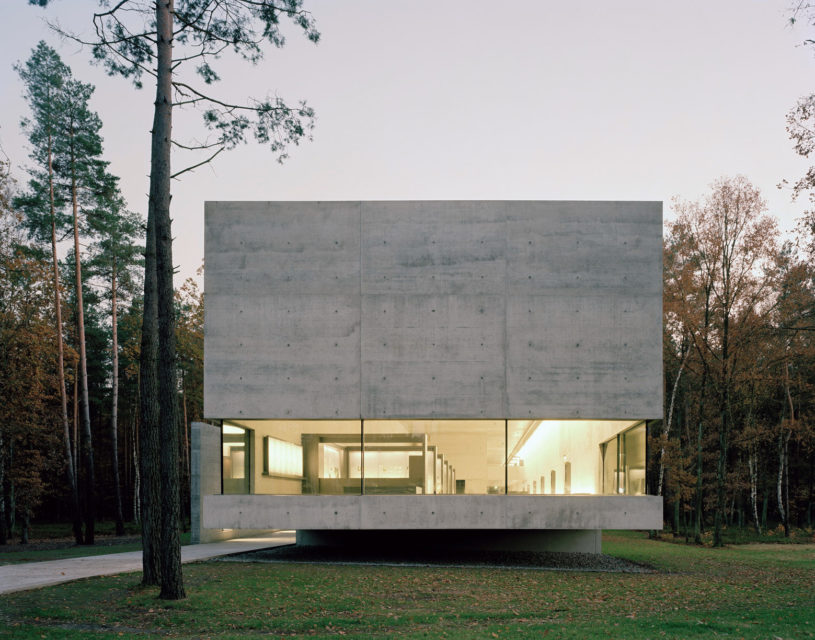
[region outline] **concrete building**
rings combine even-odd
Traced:
[[[431,201],[427,202],[210,202],[206,204],[205,287],[206,299],[204,413],[220,427],[196,423],[193,433],[193,531],[201,541],[259,529],[294,528],[301,543],[420,543],[599,551],[601,528],[661,529],[662,498],[646,495],[646,421],[662,418],[662,215],[660,202],[498,201]]]

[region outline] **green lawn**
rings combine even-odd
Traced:
[[[126,532],[129,537],[125,539],[111,538],[97,538],[97,544],[91,546],[83,545],[76,545],[70,541],[57,548],[38,548],[38,544],[9,546],[0,548],[0,565],[45,561],[117,553],[141,550],[141,541],[134,541],[132,533]],[[182,532],[181,537],[182,545],[189,544],[190,532]]]
[[[47,522],[41,523],[37,522],[31,524],[30,531],[30,538],[34,541],[41,541],[57,539],[73,539],[72,526],[70,522],[61,522],[55,523]],[[115,532],[115,522],[107,520],[97,520],[94,527],[96,536],[113,536]],[[124,525],[126,535],[140,535],[140,525],[127,521]]]
[[[66,548],[52,549],[24,549],[0,553],[0,565],[53,560],[59,559],[81,557],[140,550],[141,542],[100,546],[71,546]]]
[[[137,574],[87,580],[66,585],[4,596],[0,600],[0,638],[72,638],[119,637],[135,633],[200,638],[304,637],[561,638],[815,638],[815,545],[765,545],[712,549],[648,540],[645,534],[606,534],[605,552],[658,567],[659,574],[618,574],[495,569],[383,567],[208,562],[184,566],[188,598],[178,602],[159,602],[156,590],[140,588]]]

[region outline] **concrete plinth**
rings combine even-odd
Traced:
[[[413,531],[418,529],[441,531],[473,530],[536,531],[547,530],[662,529],[662,498],[658,496],[573,496],[439,495],[394,496],[270,495],[208,495],[203,497],[203,526],[209,528],[234,527],[242,529],[274,528],[278,529],[342,531],[391,530]]]

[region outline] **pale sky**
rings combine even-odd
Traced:
[[[504,199],[663,200],[667,217],[673,195],[697,200],[718,176],[745,174],[761,191],[784,229],[790,229],[806,206],[775,186],[783,179],[795,180],[809,164],[795,154],[785,132],[785,115],[799,97],[815,90],[815,51],[798,45],[813,32],[786,24],[789,0],[618,1],[520,0],[510,3],[473,0],[305,0],[323,36],[316,47],[290,28],[285,50],[268,49],[265,60],[256,67],[226,57],[217,68],[224,79],[212,92],[232,100],[277,93],[293,103],[304,97],[318,113],[313,141],[292,149],[290,159],[281,167],[267,149],[254,143],[221,155],[213,165],[184,176],[173,188],[174,256],[182,278],[193,274],[203,259],[203,202],[209,200]],[[26,6],[25,0],[0,0],[0,142],[22,181],[28,153],[18,122],[27,112],[13,64],[26,59],[40,38],[55,47],[79,79],[97,85],[92,104],[104,122],[105,153],[132,209],[146,213],[153,86],[137,91],[123,78],[111,78],[89,63],[91,53],[59,38],[42,22],[45,16],[78,33],[88,33],[95,0],[54,0],[47,10]],[[198,113],[176,113],[177,132],[202,132]]]

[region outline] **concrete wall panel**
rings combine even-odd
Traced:
[[[256,296],[213,295],[206,298],[205,377],[205,414],[227,418],[254,417],[310,417],[314,412],[323,417],[359,416],[359,298],[355,296],[276,295]]]
[[[504,202],[372,202],[362,204],[362,292],[366,295],[386,294],[421,295],[503,295],[505,283],[505,245]]]
[[[205,329],[205,415],[223,418],[258,417],[322,417],[359,416],[360,299],[359,294],[360,254],[359,203],[207,203],[206,218]]]
[[[601,418],[662,417],[662,367],[661,363],[662,261],[661,212],[660,203],[600,202],[530,202],[507,207],[507,415],[512,417]],[[541,407],[547,407],[547,413],[540,414]]]
[[[454,418],[463,416],[498,417],[503,416],[504,326],[503,296],[493,295],[377,295],[364,295],[362,302],[363,331],[362,348],[362,390],[363,414],[367,417],[441,417]]]
[[[507,279],[510,295],[519,294],[544,295],[566,291],[583,296],[598,292],[609,294],[632,293],[661,294],[661,268],[654,271],[654,250],[659,249],[659,265],[661,265],[661,204],[650,202],[516,202],[507,207]]]
[[[359,294],[359,262],[360,258],[359,203],[207,203],[206,217],[206,258],[208,295],[237,294],[252,296],[260,294]]]
[[[604,295],[525,295],[511,296],[507,304],[507,372],[508,415],[514,417],[538,417],[541,405],[550,408],[545,417],[599,419],[611,416],[622,419],[662,415],[662,362],[653,360],[661,342],[661,326],[648,319],[661,314],[661,298]]]
[[[299,203],[207,203],[206,260],[205,414],[210,417],[307,419],[377,417],[450,418],[660,418],[662,414],[661,311],[661,202],[307,202]]]

